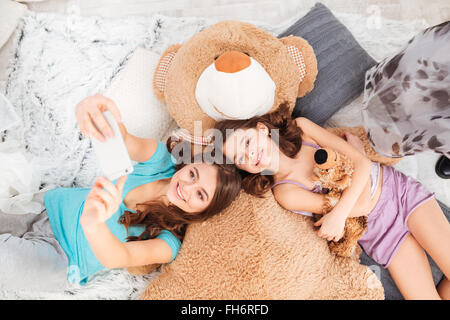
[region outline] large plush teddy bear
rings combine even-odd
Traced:
[[[188,226],[179,255],[172,263],[162,266],[160,275],[150,284],[140,299],[384,299],[384,293],[380,282],[370,268],[359,264],[355,259],[344,258],[331,254],[326,241],[317,236],[310,218],[294,214],[280,207],[271,194],[264,198],[257,198],[241,192],[240,196],[226,210],[205,222],[192,224]],[[210,141],[204,130],[212,127],[216,120],[227,118],[246,118],[272,111],[281,103],[287,103],[292,109],[297,98],[312,90],[317,68],[313,50],[305,40],[293,37],[278,39],[250,24],[225,20],[200,32],[182,45],[173,45],[163,53],[154,75],[154,90],[157,97],[165,102],[169,111],[181,128],[186,130],[186,134],[181,137],[195,143],[206,144]],[[128,269],[131,273],[145,274],[158,266],[152,266]],[[203,127],[194,131],[194,121],[199,121]],[[363,136],[360,128],[349,130],[359,136]],[[377,155],[366,150],[373,160],[378,160]]]
[[[302,38],[291,36],[279,39],[251,24],[235,21],[223,21],[211,26],[195,35],[182,45],[178,44],[170,46],[163,53],[154,75],[154,91],[158,99],[165,102],[170,113],[176,121],[179,127],[183,129],[182,139],[201,144],[209,143],[211,137],[206,133],[207,129],[212,128],[217,120],[226,119],[247,119],[257,115],[263,115],[276,109],[281,103],[285,103],[293,109],[297,98],[303,96],[313,88],[317,73],[317,62],[312,47]],[[196,129],[194,121],[200,125]]]

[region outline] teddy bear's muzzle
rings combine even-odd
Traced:
[[[202,110],[212,118],[217,121],[225,119],[248,119],[255,116],[263,115],[270,111],[274,103],[276,87],[274,82],[267,72],[256,60],[241,52],[235,51],[229,51],[220,56],[202,72],[197,83],[195,94],[198,103]]]
[[[323,148],[317,150],[314,155],[314,159],[317,167],[324,170],[332,168],[336,166],[337,166],[337,162],[339,161],[339,154],[335,151],[327,148]]]

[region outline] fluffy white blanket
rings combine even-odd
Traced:
[[[25,150],[33,169],[33,176],[38,186],[50,188],[55,186],[74,187],[87,187],[99,173],[89,141],[82,139],[74,117],[74,107],[83,98],[97,92],[102,92],[125,63],[130,54],[138,45],[160,54],[170,44],[184,42],[205,27],[217,21],[212,19],[194,18],[173,18],[157,15],[150,17],[132,17],[117,19],[107,19],[96,17],[67,16],[44,13],[31,13],[23,19],[15,42],[16,52],[8,78],[6,94],[22,121],[20,125],[0,134],[0,141],[13,142]],[[0,291],[0,299],[133,299],[138,297],[150,279],[158,275],[157,271],[145,277],[130,276],[125,270],[113,270],[100,273],[83,288],[71,288],[62,293],[32,292],[10,292]],[[384,58],[395,52],[418,31],[426,27],[421,21],[412,21],[407,24],[399,21],[369,21],[366,17],[348,14],[337,14],[338,18],[346,25],[365,49],[377,60]],[[329,120],[328,125],[360,125],[359,108],[361,101],[360,97]],[[270,26],[257,22],[252,22],[275,35],[283,31],[306,12],[299,12],[288,21],[279,26]]]

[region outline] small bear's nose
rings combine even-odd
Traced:
[[[314,157],[314,159],[317,164],[322,164],[326,162],[328,158],[328,154],[326,150],[324,149],[319,149],[315,152]]]

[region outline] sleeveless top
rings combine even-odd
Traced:
[[[282,184],[293,184],[302,188],[308,191],[315,193],[325,194],[329,191],[325,188],[322,188],[317,184],[314,189],[310,189],[301,183],[294,180],[283,180],[275,183],[272,187],[272,190],[276,186]],[[380,172],[380,164],[372,161],[372,166],[370,175],[371,179],[371,198],[375,193],[377,185],[378,187]],[[300,214],[311,217],[313,216],[313,213],[305,211],[294,210],[290,210],[291,212]],[[317,149],[322,148],[317,144],[305,142],[302,142],[302,144]]]

